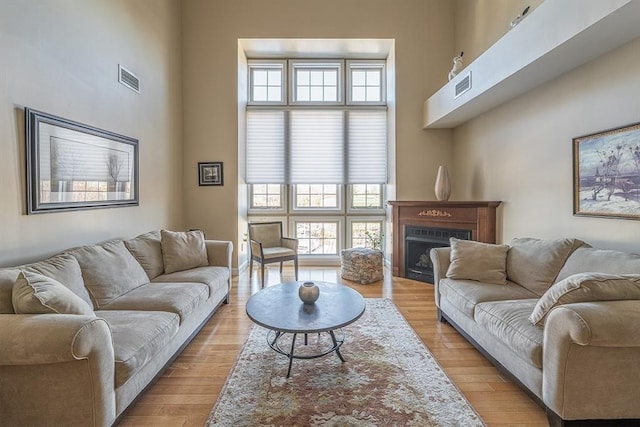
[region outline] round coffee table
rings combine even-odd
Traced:
[[[334,331],[352,323],[362,316],[365,310],[365,301],[361,294],[347,286],[333,283],[313,281],[320,289],[319,297],[314,304],[306,305],[301,301],[298,295],[298,288],[304,282],[291,282],[268,287],[251,296],[246,305],[246,311],[249,318],[255,323],[270,330],[267,336],[267,341],[272,350],[289,357],[288,378],[290,375],[293,359],[313,359],[335,352],[343,363],[345,360],[339,350],[344,341],[344,335],[338,340]],[[307,346],[307,335],[313,333],[328,333],[331,339],[331,345],[327,348],[312,354],[303,354],[294,352],[297,334],[303,334]],[[286,334],[292,334],[290,349],[286,350],[281,347],[280,340]]]

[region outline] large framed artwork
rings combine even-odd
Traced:
[[[26,135],[26,168],[27,210],[29,214],[73,210],[131,206],[139,205],[138,188],[138,140],[28,108],[25,111]]]
[[[622,218],[631,219],[640,219],[640,123],[579,137],[573,139],[574,173],[574,215]]]

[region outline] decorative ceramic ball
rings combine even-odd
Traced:
[[[304,304],[314,304],[317,299],[318,299],[319,295],[319,287],[315,283],[311,282],[304,282],[299,288],[299,296],[301,300],[302,300]]]

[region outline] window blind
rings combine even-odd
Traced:
[[[348,176],[347,184],[386,184],[387,143],[386,111],[376,110],[357,110],[348,112],[348,165],[347,170]]]
[[[289,110],[247,110],[247,146],[246,181],[250,184],[386,184],[387,142],[387,114],[385,110],[350,109],[346,111],[342,109],[293,109]]]
[[[246,182],[250,184],[286,184],[286,170],[285,163],[286,159],[285,144],[285,111],[249,110],[247,114]]]
[[[290,183],[295,184],[311,183],[316,184],[340,184],[344,182],[344,112],[340,110],[298,110],[290,112],[290,129],[291,135],[290,148],[291,152],[290,163]]]

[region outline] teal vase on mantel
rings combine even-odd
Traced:
[[[438,201],[446,201],[449,199],[451,192],[451,187],[448,172],[446,166],[439,166],[436,179],[435,186],[435,196]]]

